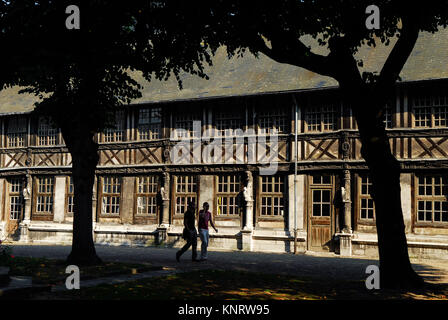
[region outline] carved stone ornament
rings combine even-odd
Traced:
[[[163,154],[163,161],[166,163],[171,163],[170,152],[170,147],[166,146],[163,150],[162,156]]]
[[[250,171],[246,171],[246,185],[243,190],[243,193],[245,201],[252,201],[253,185],[253,181],[252,174]]]
[[[160,191],[162,199],[163,200],[169,200],[169,196],[167,190],[163,187],[161,187]]]
[[[24,200],[29,200],[31,197],[31,191],[29,187],[24,187],[22,191]]]
[[[160,195],[161,193],[162,200],[169,200],[169,194],[170,180],[170,176],[168,172],[163,172],[163,177],[162,186],[160,190]]]

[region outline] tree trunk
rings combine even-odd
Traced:
[[[358,96],[356,106],[353,111],[357,121],[362,145],[361,153],[369,168],[372,181],[372,198],[374,199],[380,263],[380,288],[413,288],[423,286],[423,281],[412,268],[409,258],[401,202],[400,171],[400,164],[392,153],[382,117],[379,113],[382,109],[377,106],[378,99],[364,95],[363,99]]]
[[[102,263],[98,256],[97,256],[93,240],[92,217],[92,200],[95,171],[98,161],[98,146],[93,140],[93,134],[87,130],[83,130],[82,122],[76,121],[69,124],[72,126],[61,129],[64,139],[72,157],[72,175],[74,187],[74,204],[73,231],[72,250],[67,259],[67,263],[78,265],[92,265]]]

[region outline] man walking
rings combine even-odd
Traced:
[[[195,203],[191,201],[188,202],[186,213],[185,211],[184,216],[184,228],[183,237],[187,242],[176,254],[176,259],[178,263],[182,254],[188,250],[191,245],[192,247],[192,261],[197,261],[197,232],[195,226]]]
[[[206,202],[204,202],[202,211],[200,209],[199,216],[198,226],[199,230],[199,234],[201,241],[201,257],[200,261],[204,261],[207,260],[207,249],[209,241],[209,237],[208,222],[213,227],[216,232],[218,232],[212,220],[212,216],[209,210],[209,204]]]

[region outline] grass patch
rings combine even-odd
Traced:
[[[82,281],[80,290],[75,290],[53,294],[52,299],[85,299],[114,300],[118,299],[135,300],[264,300],[329,300],[342,299],[346,300],[355,299],[447,299],[447,291],[440,293],[426,293],[419,295],[403,292],[367,290],[363,281],[344,282],[338,281],[325,281],[280,275],[270,275],[258,273],[235,271],[203,270],[191,272],[175,274],[163,277],[152,278],[112,285],[105,285],[89,288],[82,288]]]
[[[15,257],[10,264],[10,276],[25,276],[32,277],[33,284],[46,285],[57,285],[64,284],[68,274],[64,273],[68,265],[66,261],[42,258]],[[86,266],[80,267],[80,273],[81,281],[84,280],[121,274],[128,274],[144,272],[146,271],[160,269],[160,267],[156,267],[149,265],[136,264],[130,263],[104,262],[103,264],[95,266]]]

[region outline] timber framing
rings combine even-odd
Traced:
[[[293,207],[297,206],[298,251],[325,250],[347,253],[340,238],[348,234],[351,240],[350,254],[371,254],[376,245],[375,219],[370,215],[360,219],[360,212],[370,195],[361,193],[360,177],[369,173],[361,154],[360,136],[350,108],[339,100],[337,87],[323,89],[281,91],[249,95],[189,99],[130,105],[122,108],[121,125],[112,131],[110,142],[104,142],[104,133],[99,133],[95,140],[99,142],[99,162],[97,166],[92,210],[96,243],[131,243],[145,245],[159,244],[180,245],[183,221],[182,209],[187,199],[193,198],[199,208],[205,200],[210,203],[215,222],[221,233],[211,235],[212,247],[247,250],[292,251],[294,224]],[[59,131],[54,145],[38,146],[37,135],[39,117],[33,113],[0,114],[0,187],[3,192],[0,205],[0,231],[19,241],[52,241],[69,242],[73,215],[67,211],[71,170],[71,157]],[[390,121],[386,130],[392,152],[401,166],[402,199],[407,235],[417,255],[448,255],[444,242],[448,241],[448,222],[437,216],[437,221],[419,221],[417,178],[423,176],[448,178],[448,79],[398,83],[394,96],[389,99],[388,109]],[[23,202],[24,220],[14,224],[9,218],[9,182],[19,176],[30,189],[30,197]],[[446,96],[447,103],[436,107],[447,108],[445,113],[431,105],[431,126],[415,126],[417,116],[414,107],[414,100],[427,95],[431,97]],[[27,125],[24,146],[12,148],[7,145],[8,124],[12,116],[25,117]],[[53,193],[44,194],[53,205],[51,213],[37,214],[37,180],[43,177],[53,179]],[[203,155],[221,137],[235,128],[241,129],[244,137],[230,136],[232,149],[229,154],[223,145],[212,152],[223,156],[221,161],[206,161]],[[195,110],[197,117],[182,117],[182,128],[193,128],[193,118],[200,120],[199,135],[190,130],[191,138],[170,139],[177,133],[178,112],[187,109]],[[158,108],[159,119],[155,119],[156,129],[146,136],[139,133],[139,114],[151,114],[152,108]],[[218,190],[219,177],[238,180],[238,191]],[[151,193],[139,191],[138,177],[148,177],[158,185]],[[104,192],[104,178],[118,177],[120,191],[115,193]],[[271,184],[265,181],[261,172],[275,162],[276,168]],[[188,148],[184,158],[173,161],[172,154],[177,146]],[[297,152],[298,194],[293,195],[295,152]],[[299,104],[297,146],[294,133],[295,103]],[[139,214],[149,206],[140,198],[156,199],[149,215]],[[314,176],[328,176],[330,183],[321,185],[313,183]],[[268,136],[273,129],[280,129],[276,148]],[[448,203],[448,195],[441,195],[426,201]],[[317,214],[317,208],[325,208],[330,204],[329,216]],[[219,215],[219,206],[232,209],[232,214]],[[119,211],[104,215],[104,205]],[[193,190],[181,183],[194,179]],[[120,200],[111,206],[106,197]],[[260,138],[267,142],[259,147],[256,143]],[[320,107],[331,102],[334,108]],[[282,191],[275,189],[281,181]],[[277,109],[274,115],[268,112]],[[203,136],[210,131],[212,136]],[[343,198],[343,190],[348,198]]]

